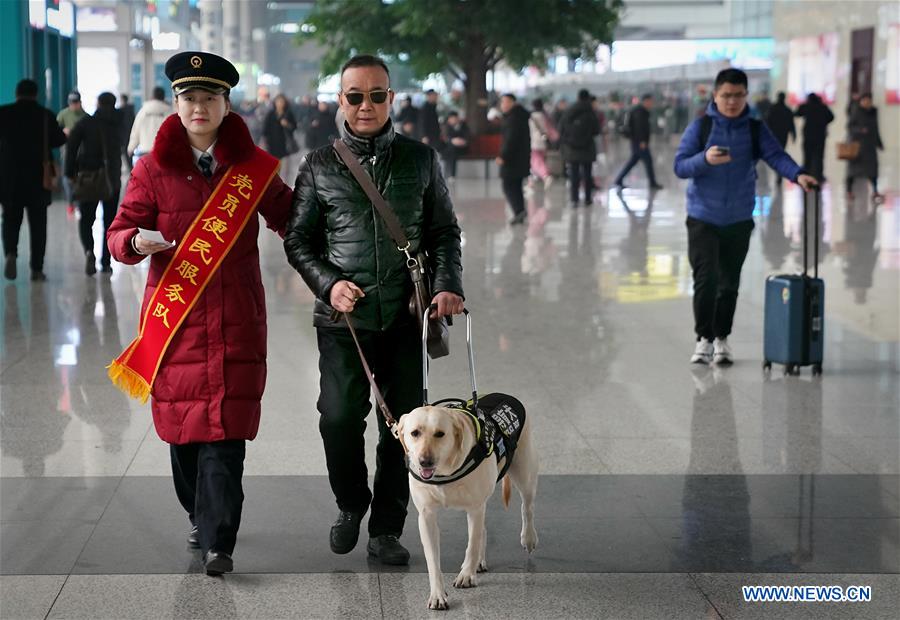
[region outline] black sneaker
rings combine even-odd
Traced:
[[[10,254],[5,257],[5,261],[4,274],[5,278],[9,280],[15,280],[17,276],[17,269],[16,262],[17,258],[15,254]]]
[[[662,190],[663,188],[663,186],[657,183],[653,183],[652,185],[651,183],[650,189],[655,191]]]
[[[527,213],[523,211],[513,216],[509,221],[509,225],[517,225],[522,224],[526,221]]]
[[[111,274],[113,271],[112,266],[108,264],[105,264],[101,265],[101,273],[106,274]]]
[[[230,553],[211,551],[206,554],[204,562],[206,574],[210,576],[219,576],[224,573],[233,571],[233,561]]]
[[[378,559],[382,564],[391,565],[408,565],[410,555],[408,550],[400,544],[397,536],[387,534],[369,538],[367,549],[369,555]]]
[[[92,251],[85,252],[85,274],[88,276],[93,276],[96,272],[96,257]]]
[[[46,275],[41,271],[34,271],[34,269],[31,273],[31,281],[46,281],[47,279]]]
[[[187,538],[188,547],[192,549],[200,549],[200,544],[199,540],[198,527],[197,525],[193,525]]]
[[[330,533],[330,547],[333,552],[337,554],[345,554],[354,549],[358,541],[360,525],[363,513],[357,513],[349,511],[341,511],[337,519],[331,528]]]

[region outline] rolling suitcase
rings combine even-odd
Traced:
[[[812,190],[814,204],[813,237],[813,276],[809,277],[807,268],[808,246],[808,209],[804,203],[803,216],[803,272],[799,275],[784,274],[771,276],[766,279],[764,325],[764,370],[770,371],[772,363],[784,364],[785,375],[799,374],[801,366],[812,366],[813,375],[821,375],[824,349],[824,282],[818,276],[820,189]]]

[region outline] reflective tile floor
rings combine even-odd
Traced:
[[[640,169],[622,194],[601,191],[593,208],[570,209],[562,180],[529,196],[529,225],[510,229],[497,179],[460,178],[452,188],[465,238],[466,303],[472,311],[479,389],[512,393],[525,403],[534,426],[543,468],[535,514],[542,543],[530,559],[518,547],[518,509],[505,512],[495,496],[488,514],[488,571],[474,590],[451,591],[449,612],[426,611],[427,574],[412,505],[404,538],[413,553],[409,568],[388,570],[368,562],[363,545],[344,557],[329,553],[326,534],[336,511],[326,476],[315,408],[318,375],[311,295],[285,261],[277,237],[262,232],[261,251],[269,314],[269,374],[259,438],[247,446],[245,511],[232,576],[208,579],[184,542],[187,523],[172,489],[167,448],[153,431],[148,408],[129,400],[109,384],[104,368],[135,335],[145,270],[116,265],[112,277],[85,278],[75,222],[59,202],[51,208],[46,284],[23,279],[2,283],[0,388],[0,618],[355,618],[436,617],[497,618],[897,618],[900,584],[900,193],[874,207],[865,195],[848,205],[839,187],[824,192],[819,273],[827,281],[825,376],[783,376],[781,367],[762,373],[763,280],[771,273],[797,271],[801,259],[802,197],[792,185],[777,188],[771,174],[761,174],[754,235],[744,271],[733,340],[737,363],[728,369],[692,367],[691,276],[686,254],[683,184],[667,174],[671,152],[660,148],[656,162],[666,189],[650,196]],[[744,603],[743,585],[866,585],[873,589],[868,603]],[[461,396],[469,390],[463,329],[456,327],[452,355],[432,366],[432,397]],[[463,558],[466,519],[459,512],[442,515],[443,570],[451,577]],[[18,271],[27,272],[27,233],[23,230]],[[608,180],[611,167],[602,162],[597,173]],[[474,163],[460,173],[481,172]]]

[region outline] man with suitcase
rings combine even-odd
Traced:
[[[816,184],[816,180],[801,169],[783,149],[767,127],[759,121],[751,118],[747,103],[748,87],[747,75],[739,69],[725,69],[716,76],[713,102],[709,103],[706,114],[692,123],[685,132],[675,156],[674,171],[678,177],[688,179],[687,204],[688,254],[693,273],[694,288],[693,307],[697,342],[691,363],[728,365],[734,361],[727,339],[731,331],[740,281],[740,275],[754,225],[752,214],[755,202],[756,163],[761,158],[780,175],[797,183],[807,192]]]

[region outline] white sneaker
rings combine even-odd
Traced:
[[[713,345],[713,360],[716,365],[729,365],[733,364],[733,356],[731,348],[726,338],[715,338]]]
[[[708,364],[712,361],[713,355],[713,345],[708,339],[702,338],[697,341],[695,351],[691,358],[691,363],[704,364]]]

